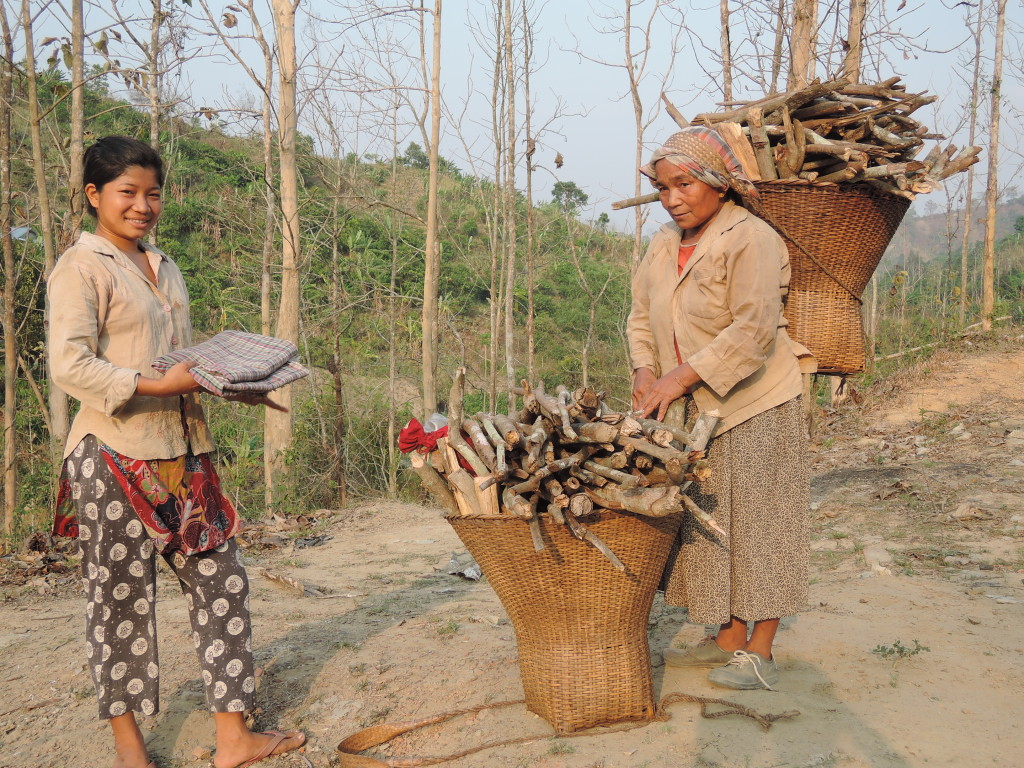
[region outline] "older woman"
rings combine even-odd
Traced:
[[[802,610],[807,598],[808,571],[806,438],[800,401],[802,386],[797,354],[803,349],[789,340],[782,310],[790,275],[787,248],[777,233],[749,209],[760,209],[757,193],[726,143],[711,129],[695,127],[673,134],[640,171],[651,179],[672,221],[654,236],[633,281],[633,301],[627,329],[633,368],[633,406],[643,414],[679,421],[697,411],[717,410],[722,418],[709,446],[708,459],[714,474],[694,495],[695,502],[715,516],[728,534],[727,542],[715,541],[689,517],[680,532],[678,553],[667,572],[666,603],[687,606],[692,622],[718,625],[718,632],[690,650],[667,649],[663,655],[668,666],[713,667],[707,679],[720,686],[739,689],[770,688],[779,678],[771,648],[781,617]]]

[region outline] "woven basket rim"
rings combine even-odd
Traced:
[[[775,179],[773,180],[760,180],[752,182],[755,186],[765,185],[775,188],[783,187],[810,188],[827,192],[841,193],[851,191],[870,195],[898,200],[906,199],[861,181],[847,182],[833,182],[811,181],[804,179]]]
[[[644,515],[626,510],[613,510],[602,508],[583,515],[581,519],[585,519],[608,514],[619,515],[625,515],[641,519],[657,519],[670,518],[675,515],[685,514],[685,510],[658,516]],[[495,515],[483,514],[471,514],[467,515],[455,515],[445,518],[450,521],[467,520],[513,521],[529,524],[529,520],[509,514],[499,514]],[[553,519],[549,513],[539,511],[535,514],[542,519]]]

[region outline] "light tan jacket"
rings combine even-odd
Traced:
[[[168,459],[185,454],[187,446],[179,408],[179,397],[135,397],[138,376],[160,378],[150,363],[165,352],[192,345],[187,288],[178,267],[164,254],[147,244],[158,279],[155,287],[126,255],[104,238],[84,231],[77,242],[62,255],[46,283],[50,309],[48,340],[49,362],[52,382],[82,403],[68,436],[64,453],[65,458],[87,434],[92,434],[118,452],[135,459]],[[214,446],[197,394],[183,395],[192,451],[198,454],[211,451]]]
[[[790,278],[789,256],[783,241],[767,223],[728,200],[701,238],[680,276],[677,265],[681,232],[674,222],[663,226],[653,238],[632,282],[632,308],[626,327],[633,369],[648,367],[660,377],[678,366],[674,339],[684,362],[688,362],[703,380],[692,393],[700,411],[717,409],[722,415],[716,435],[802,393],[802,383],[797,356],[810,353],[789,339],[782,310]]]

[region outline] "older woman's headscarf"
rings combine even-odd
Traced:
[[[653,180],[657,177],[653,166],[660,160],[666,160],[681,168],[695,178],[718,190],[734,190],[740,197],[744,207],[754,210],[760,209],[760,196],[752,183],[744,174],[741,165],[733,152],[718,132],[710,128],[693,125],[674,134],[658,149],[654,152],[649,162],[638,170]]]

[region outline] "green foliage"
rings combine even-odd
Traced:
[[[916,640],[913,641],[913,647],[903,645],[901,641],[897,639],[892,645],[886,645],[880,644],[870,651],[884,659],[890,659],[899,660],[911,657],[919,654],[923,652],[929,652],[930,648],[922,645]]]
[[[569,181],[557,181],[552,188],[552,195],[553,201],[561,210],[573,213],[588,202],[589,196],[579,188],[575,182]]]

